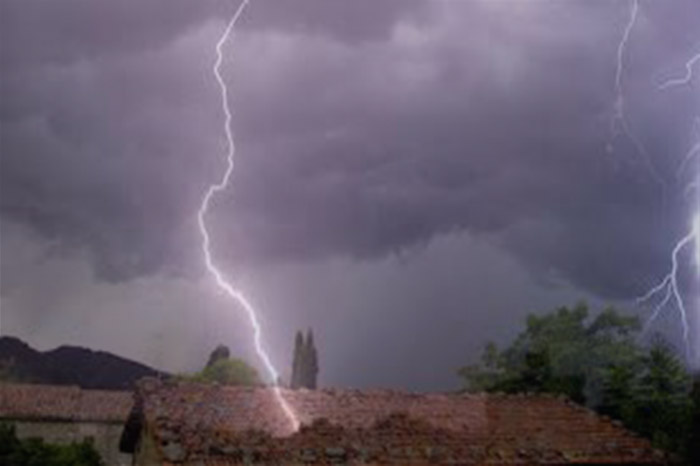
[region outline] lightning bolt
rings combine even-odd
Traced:
[[[677,176],[680,177],[684,173],[686,168],[688,164],[700,154],[700,117],[696,117],[694,127],[697,139],[697,141],[687,152],[677,171]],[[691,183],[690,187],[694,187],[697,183]]]
[[[257,354],[264,364],[268,374],[273,382],[273,392],[278,403],[292,427],[293,431],[299,430],[299,422],[295,413],[285,399],[277,382],[279,374],[262,344],[262,330],[255,309],[241,291],[235,288],[226,278],[213,261],[210,246],[211,242],[205,219],[214,196],[227,188],[233,172],[234,166],[235,144],[231,126],[232,114],[229,107],[228,98],[228,88],[220,73],[223,57],[222,49],[250,0],[243,0],[228,23],[222,35],[216,44],[216,59],[213,69],[213,73],[220,88],[222,108],[225,116],[224,129],[227,145],[226,167],[219,181],[209,186],[203,198],[197,214],[198,224],[202,239],[202,249],[207,270],[214,279],[219,288],[223,291],[244,310],[249,319],[254,332],[254,343]]]
[[[700,270],[700,213],[693,216],[689,230],[673,247],[670,257],[670,270],[660,281],[643,296],[637,299],[637,304],[646,305],[656,301],[651,314],[644,327],[643,335],[665,309],[674,305],[680,315],[682,334],[688,360],[691,356],[689,314],[683,291],[679,284],[679,275],[681,271],[681,259],[686,250],[694,247],[695,266]],[[617,48],[617,65],[615,77],[615,86],[616,98],[611,127],[611,140],[615,138],[621,131],[632,144],[643,160],[654,180],[661,185],[663,192],[667,184],[654,168],[651,157],[642,142],[631,130],[627,119],[623,80],[625,68],[625,57],[631,34],[637,22],[640,6],[640,0],[630,0],[629,18],[626,24]],[[659,86],[660,91],[691,83],[693,76],[693,66],[700,61],[700,53],[687,60],[685,75],[667,80]],[[700,139],[685,155],[676,173],[680,179],[688,164],[695,160],[700,152]],[[700,176],[696,176],[693,182],[689,183],[686,189],[700,194]],[[700,137],[700,119],[696,119],[696,129]],[[608,143],[608,150],[612,150],[612,143]],[[700,202],[695,206],[696,212],[700,206]]]
[[[700,52],[690,58],[685,64],[686,72],[684,76],[670,79],[661,84],[659,87],[660,90],[664,90],[672,87],[685,85],[690,83],[693,78],[693,68],[696,63],[700,63]]]
[[[700,277],[700,213],[696,213],[693,218],[692,224],[688,233],[675,244],[671,256],[671,268],[668,274],[644,296],[640,297],[638,301],[643,304],[648,302],[658,295],[663,293],[663,297],[654,308],[645,326],[644,333],[658,317],[662,310],[673,303],[680,313],[683,330],[683,339],[688,360],[691,358],[690,331],[687,306],[678,282],[680,257],[682,252],[694,245],[694,255],[696,271]],[[666,90],[674,87],[687,85],[691,83],[693,76],[693,67],[695,63],[700,62],[700,53],[690,58],[686,63],[686,74],[679,78],[670,79],[660,85],[659,90]],[[687,167],[700,153],[700,118],[696,118],[694,127],[698,140],[686,153],[677,171],[679,177],[685,172]],[[693,190],[699,195],[698,188],[700,184],[700,170],[694,180],[686,186],[686,191]],[[700,209],[700,196],[696,200],[696,212]]]
[[[671,267],[670,271],[661,281],[658,285],[654,287],[645,295],[638,299],[638,304],[644,304],[648,302],[658,294],[663,293],[663,298],[654,308],[650,318],[646,322],[643,333],[647,332],[651,325],[658,317],[661,312],[673,301],[679,312],[683,329],[683,339],[688,359],[691,355],[689,334],[690,335],[687,306],[681,290],[678,283],[679,267],[679,260],[682,251],[692,244],[695,243],[695,255],[697,264],[700,241],[700,217],[696,216],[689,233],[676,243],[671,255]]]
[[[652,162],[652,160],[646,148],[642,142],[634,133],[630,128],[626,113],[626,104],[623,80],[625,68],[625,58],[630,37],[637,21],[639,9],[639,0],[630,0],[630,15],[617,49],[617,64],[615,78],[615,88],[616,96],[610,132],[610,140],[608,144],[608,151],[613,151],[613,146],[612,142],[617,136],[621,130],[624,135],[632,144],[645,165],[650,175],[660,186],[663,191],[666,187],[666,183],[656,170]]]

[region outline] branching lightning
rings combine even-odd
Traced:
[[[638,299],[638,302],[642,304],[647,302],[661,293],[663,293],[663,299],[655,306],[650,318],[647,321],[644,330],[645,333],[650,326],[657,318],[662,311],[673,301],[679,311],[683,330],[683,339],[686,350],[687,356],[690,357],[690,328],[686,303],[678,283],[680,254],[688,247],[694,243],[696,250],[696,261],[700,235],[700,218],[696,217],[688,234],[675,244],[671,256],[671,268],[669,272],[658,285],[654,287],[645,295]]]
[[[661,84],[659,87],[660,90],[664,90],[672,87],[686,85],[692,81],[693,77],[693,68],[695,64],[700,63],[700,52],[689,59],[685,64],[686,72],[684,76],[670,79]]]
[[[249,319],[254,331],[254,343],[256,352],[262,361],[273,383],[274,395],[285,415],[288,419],[294,431],[298,430],[299,422],[295,413],[282,394],[278,383],[278,372],[264,348],[262,342],[261,327],[255,310],[246,297],[228,281],[213,261],[210,246],[211,242],[205,219],[214,196],[228,187],[234,167],[235,144],[231,124],[232,116],[228,101],[228,89],[220,73],[223,57],[222,49],[250,0],[243,0],[228,23],[222,35],[216,44],[216,59],[213,69],[213,73],[220,88],[222,108],[225,116],[224,128],[227,144],[227,164],[220,181],[209,186],[202,200],[197,216],[198,224],[202,239],[202,249],[207,270],[211,274],[219,288],[243,308]]]
[[[682,334],[688,360],[692,357],[690,337],[690,326],[688,308],[684,294],[679,284],[682,254],[689,249],[694,249],[694,264],[698,278],[700,274],[700,170],[698,170],[692,180],[686,187],[686,192],[696,192],[694,212],[689,230],[675,245],[670,256],[670,270],[657,285],[650,289],[648,293],[637,300],[641,304],[646,304],[660,297],[646,323],[644,330],[646,332],[650,326],[658,317],[662,311],[670,306],[675,306],[679,313],[682,327]],[[667,80],[658,87],[662,91],[676,87],[689,85],[693,78],[693,68],[695,64],[700,62],[700,52],[688,60],[685,65],[686,71],[685,75]],[[679,166],[677,173],[679,178],[686,172],[687,168],[700,154],[700,118],[695,118],[694,128],[697,135],[697,140],[686,153]],[[628,25],[618,51],[618,70],[617,79],[618,93],[620,89],[620,50],[624,50],[625,45],[629,35],[630,26]],[[638,9],[638,0],[633,0],[630,25],[634,22]],[[621,113],[621,120],[624,130],[624,114]]]
[[[220,88],[222,108],[225,116],[224,127],[227,144],[227,165],[219,181],[209,186],[202,200],[197,216],[198,224],[202,239],[202,249],[207,270],[214,279],[218,287],[223,291],[245,311],[253,328],[255,349],[273,382],[278,381],[278,373],[262,343],[262,330],[255,310],[242,292],[234,287],[215,264],[211,252],[211,242],[205,219],[214,196],[228,187],[234,168],[235,145],[231,124],[232,117],[228,102],[228,89],[220,73],[223,57],[222,49],[250,0],[242,0],[216,45],[216,59],[213,69],[213,73]],[[675,305],[680,315],[686,349],[690,356],[690,335],[687,306],[679,282],[682,255],[688,248],[695,247],[695,264],[700,272],[700,214],[695,214],[689,232],[675,244],[670,257],[670,272],[645,295],[639,298],[638,303],[647,303],[660,296],[644,329],[651,325],[665,308]],[[632,144],[656,182],[665,188],[665,182],[655,169],[646,147],[631,129],[627,118],[624,86],[625,58],[631,35],[637,21],[639,10],[639,0],[630,0],[630,14],[617,49],[617,65],[615,77],[615,88],[616,96],[611,127],[611,141],[621,132]],[[689,85],[693,79],[693,69],[700,61],[700,52],[689,59],[685,64],[686,74],[670,79],[658,86],[661,91],[679,86]],[[298,430],[299,424],[297,416],[283,396],[279,386],[275,382],[273,389],[276,399],[294,430]],[[700,155],[700,139],[686,154],[679,168],[679,174],[685,171],[686,167]],[[688,186],[699,193],[697,211],[700,206],[700,172]],[[700,118],[696,122],[696,128],[700,128]],[[608,147],[612,149],[612,141]]]
[[[663,292],[663,298],[655,305],[650,317],[645,326],[645,332],[664,309],[672,303],[676,306],[680,314],[683,331],[683,338],[688,358],[690,355],[690,327],[687,306],[678,282],[678,278],[680,271],[680,259],[682,251],[694,246],[694,260],[696,269],[700,274],[700,214],[696,214],[693,219],[692,224],[687,234],[676,243],[671,254],[671,267],[669,273],[654,287],[645,295],[639,298],[638,302],[643,304],[648,302]],[[700,117],[695,122],[695,128],[698,134],[698,140],[685,155],[678,169],[679,176],[683,174],[687,166],[700,152]],[[698,184],[700,180],[700,172],[686,188],[689,192],[694,191],[698,195]],[[696,211],[700,206],[700,196],[697,200]]]
[[[632,144],[645,165],[651,177],[659,184],[662,189],[665,189],[666,183],[656,170],[652,162],[652,160],[646,148],[642,142],[634,133],[630,128],[626,114],[626,105],[623,81],[625,66],[625,58],[630,37],[637,21],[639,9],[639,0],[630,0],[631,4],[630,15],[617,49],[617,63],[615,79],[615,88],[616,96],[613,115],[610,132],[611,136],[611,140],[608,145],[608,150],[612,151],[612,140],[616,138],[620,131]]]
[[[696,117],[694,126],[695,134],[696,132],[697,141],[686,153],[677,171],[677,176],[679,177],[683,175],[686,169],[688,164],[696,158],[700,153],[700,117]],[[690,186],[695,186],[696,182],[692,182]]]

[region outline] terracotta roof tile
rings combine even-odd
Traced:
[[[489,463],[515,464],[532,463],[592,463],[661,464],[663,457],[650,444],[607,419],[564,399],[550,396],[532,396],[417,394],[384,390],[363,391],[351,390],[283,390],[284,397],[299,417],[303,427],[294,434],[275,400],[271,389],[210,386],[191,384],[161,384],[153,379],[140,384],[139,395],[143,403],[142,415],[159,446],[163,459],[181,464],[221,465],[262,462],[311,463],[358,461],[364,464],[393,462],[402,464],[439,463],[454,461],[466,464]]]
[[[30,385],[26,384],[0,384],[0,418],[82,421],[125,422],[133,404],[133,397],[131,393],[126,392],[95,390],[85,390],[72,386]]]

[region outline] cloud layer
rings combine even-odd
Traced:
[[[244,275],[247,268],[320,265],[336,260],[370,265],[458,234],[481,239],[510,255],[541,284],[566,283],[583,292],[609,299],[627,299],[640,293],[666,270],[671,243],[686,229],[689,206],[675,170],[692,142],[692,121],[700,102],[692,86],[659,93],[658,82],[683,70],[684,59],[697,49],[700,17],[694,0],[644,4],[625,56],[624,90],[630,127],[647,147],[654,170],[667,182],[664,189],[655,183],[638,151],[622,134],[611,134],[616,48],[630,11],[620,2],[361,1],[331,2],[320,0],[278,2],[252,2],[238,33],[226,49],[225,77],[230,85],[238,150],[233,188],[215,201],[210,218],[217,255],[231,273]],[[2,4],[0,116],[0,214],[5,222],[22,225],[37,234],[52,252],[85,254],[98,280],[115,283],[160,276],[197,277],[202,273],[194,215],[205,187],[221,173],[224,145],[218,91],[211,74],[213,46],[233,5],[219,1],[90,2],[82,0],[32,3],[16,0]]]

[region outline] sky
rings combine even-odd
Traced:
[[[685,72],[685,62],[700,50],[700,5],[697,0],[642,1],[624,53],[621,79],[627,124],[644,151],[612,125],[615,114],[618,46],[630,17],[631,1],[594,0],[252,0],[224,49],[223,76],[229,88],[237,153],[231,188],[214,200],[208,218],[216,263],[258,308],[265,345],[284,377],[289,377],[294,332],[313,326],[319,352],[321,385],[344,387],[397,387],[415,390],[447,390],[459,387],[456,369],[477,360],[486,341],[506,342],[518,332],[525,316],[586,300],[594,310],[611,303],[645,318],[650,310],[633,303],[668,272],[672,247],[687,231],[695,207],[685,188],[694,175],[677,170],[700,134],[693,121],[700,113],[699,79],[661,92],[660,83]],[[217,289],[204,267],[195,215],[205,191],[222,174],[226,150],[219,89],[212,73],[216,43],[239,2],[219,0],[88,1],[2,0],[0,16],[0,335],[16,335],[43,351],[66,343],[105,350],[174,372],[196,370],[219,342],[259,367],[247,317]],[[654,325],[678,345],[681,332],[672,308]],[[691,302],[695,282],[690,271],[679,278]],[[693,338],[700,322],[692,311]]]

